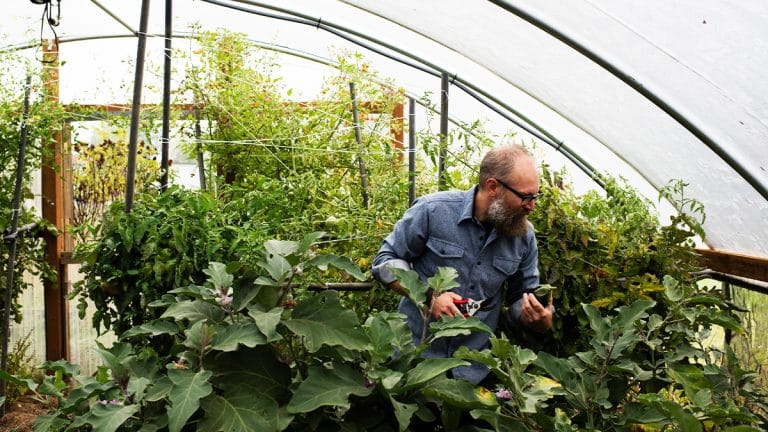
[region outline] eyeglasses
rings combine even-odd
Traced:
[[[494,177],[494,181],[495,180],[503,187],[509,190],[521,199],[521,204],[525,204],[529,202],[535,201],[542,196],[542,193],[530,194],[523,194],[508,185],[499,179]]]

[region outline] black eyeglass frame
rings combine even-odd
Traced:
[[[492,178],[499,183],[503,187],[509,190],[521,199],[521,204],[525,204],[530,201],[534,201],[534,202],[542,196],[541,192],[534,194],[524,194],[516,190],[505,183],[501,180],[495,177]]]

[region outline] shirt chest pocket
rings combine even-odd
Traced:
[[[504,282],[517,272],[521,261],[520,258],[506,257],[497,256],[493,258],[492,266],[494,271],[489,273],[488,291],[487,295],[492,296],[496,294]]]
[[[519,258],[495,256],[493,260],[493,268],[505,279],[514,274],[518,270],[521,259]]]
[[[428,239],[427,244],[428,249],[435,255],[441,259],[456,259],[461,258],[464,254],[464,248],[460,245],[437,238],[432,237]]]

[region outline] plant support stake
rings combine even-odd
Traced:
[[[7,279],[4,303],[2,346],[2,357],[0,361],[0,370],[7,371],[7,364],[11,308],[12,310],[14,266],[16,255],[18,231],[18,222],[19,218],[25,154],[28,134],[27,125],[29,114],[31,79],[31,75],[28,75],[26,81],[23,111],[23,119],[21,125],[21,138],[19,148],[14,193],[12,205],[12,217],[9,234],[3,238],[9,242],[9,249],[6,275]],[[0,382],[0,396],[6,397],[6,382],[3,378]],[[5,400],[0,406],[0,418],[5,414]]]
[[[367,178],[365,166],[363,159],[363,147],[360,129],[358,110],[356,97],[355,86],[351,81],[349,85],[352,102],[352,110],[355,134],[355,136],[358,146],[358,165],[361,179],[362,199],[364,207],[368,208]]]
[[[163,94],[162,107],[163,109],[161,147],[161,191],[167,190],[169,178],[169,160],[170,108],[171,76],[172,34],[172,0],[165,0],[165,42],[164,57]]]
[[[414,98],[410,96],[409,101],[409,106],[408,123],[409,129],[408,133],[409,139],[408,161],[409,165],[409,207],[415,199],[415,179],[416,181],[415,164],[416,138],[415,111],[416,103]]]
[[[441,100],[440,123],[440,144],[438,160],[438,190],[442,191],[446,189],[447,183],[445,177],[445,161],[447,153],[448,142],[448,107],[449,77],[447,73],[443,72],[441,75]]]

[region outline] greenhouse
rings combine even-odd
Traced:
[[[768,85],[768,3],[757,1],[588,1],[154,0],[21,0],[8,5],[0,26],[0,148],[3,338],[0,374],[0,431],[441,431],[448,430],[553,431],[760,431],[768,429]],[[468,197],[467,217],[454,225],[437,218],[458,197]],[[522,220],[522,231],[506,230],[511,213]]]

